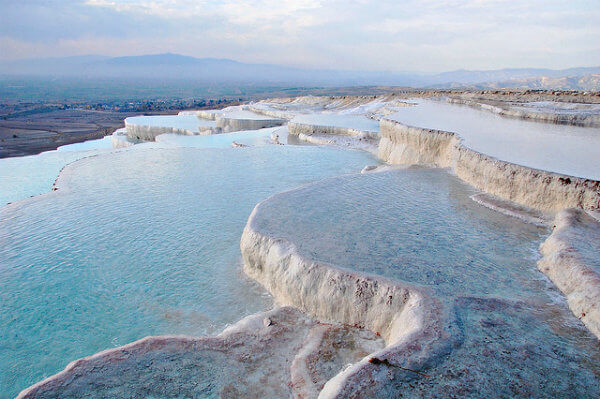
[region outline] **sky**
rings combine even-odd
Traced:
[[[229,58],[244,62],[276,64],[308,68],[426,72],[437,72],[459,69],[497,69],[509,67],[534,67],[558,69],[600,65],[600,0],[394,0],[388,1],[344,0],[252,0],[248,1],[170,0],[0,0],[0,60],[96,54],[114,56],[152,54],[169,52],[199,57]]]

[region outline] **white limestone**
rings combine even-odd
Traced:
[[[208,120],[215,121],[217,127],[223,132],[227,133],[235,131],[255,130],[283,125],[287,121],[279,116],[271,117],[266,117],[264,112],[254,112],[259,110],[251,107],[243,106],[233,106],[218,110],[181,111],[179,115],[194,115],[200,118]]]
[[[253,223],[254,217],[260,210],[260,203],[254,210],[242,235],[241,244],[245,272],[264,286],[273,296],[277,303],[283,306],[294,306],[321,320],[332,321],[363,327],[375,332],[385,339],[387,346],[384,350],[373,353],[340,373],[326,384],[319,397],[324,398],[368,397],[385,397],[394,392],[390,382],[399,379],[413,378],[419,375],[405,369],[417,370],[428,360],[443,353],[449,347],[448,335],[443,326],[447,316],[440,303],[428,295],[424,289],[404,283],[395,283],[381,277],[346,271],[331,265],[312,261],[301,256],[293,244],[282,239],[270,237],[256,230]]]
[[[600,223],[594,218],[579,209],[567,209],[557,214],[555,219],[553,232],[547,240],[539,247],[543,256],[538,263],[539,269],[547,275],[566,296],[570,308],[579,319],[600,339],[600,259]]]
[[[596,127],[600,127],[600,104],[567,104],[561,104],[561,107],[557,107],[557,103],[553,102],[536,102],[528,103],[492,104],[479,100],[474,100],[462,98],[451,97],[446,100],[451,103],[468,105],[482,110],[491,112],[499,115],[523,119],[529,119],[549,123],[568,124],[577,126]]]
[[[358,328],[318,322],[294,308],[285,307],[246,317],[216,336],[203,338],[182,336],[147,337],[127,345],[107,350],[72,362],[61,372],[22,391],[17,399],[50,398],[71,398],[92,397],[97,398],[132,397],[202,397],[206,389],[221,397],[234,398],[282,398],[291,397],[298,398],[315,397],[329,378],[346,364],[357,361],[368,353],[384,346],[382,340],[369,331]]]
[[[357,129],[333,126],[316,125],[294,122],[288,122],[287,126],[290,135],[298,138],[299,140],[318,145],[332,145],[365,150],[377,155],[377,146],[379,142],[379,133],[375,132],[358,130]]]
[[[428,164],[444,167],[450,167],[463,180],[483,191],[516,203],[544,211],[554,212],[573,207],[593,210],[600,208],[600,181],[569,176],[530,168],[503,161],[470,149],[464,146],[459,136],[454,133],[407,126],[399,122],[383,118],[380,123],[382,136],[379,147],[379,158],[393,164]]]
[[[157,135],[170,133],[175,134],[188,135],[211,134],[216,131],[214,122],[204,122],[192,115],[179,115],[177,116],[151,116],[131,117],[125,119],[126,134],[131,139],[149,141],[154,141]]]
[[[216,118],[217,127],[221,128],[223,132],[228,132],[248,130],[255,130],[272,127],[280,126],[286,121],[279,119],[256,119],[240,117],[233,115],[231,116],[220,116]]]

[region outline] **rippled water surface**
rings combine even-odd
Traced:
[[[274,196],[259,207],[255,227],[272,236],[286,239],[295,244],[304,256],[352,270],[375,274],[424,286],[442,301],[449,314],[452,334],[452,347],[448,354],[426,366],[431,377],[398,388],[407,397],[587,397],[596,397],[600,391],[600,352],[597,341],[570,312],[560,294],[536,267],[537,247],[548,231],[484,208],[468,198],[474,191],[455,177],[440,169],[409,169],[391,172],[337,177]]]
[[[468,147],[503,160],[539,169],[593,179],[600,179],[599,149],[600,145],[600,129],[545,123],[509,118],[462,105],[450,104],[441,101],[423,100],[416,100],[417,106],[398,108],[398,112],[388,117],[412,126],[455,132],[460,134]]]
[[[54,181],[63,167],[69,163],[85,157],[112,151],[111,137],[107,137],[102,139],[62,146],[56,150],[44,152],[36,155],[0,159],[0,207],[8,203],[49,191]]]
[[[269,146],[257,148],[204,150],[184,148],[160,149],[137,149],[84,159],[67,168],[59,181],[58,191],[2,208],[0,213],[0,390],[2,398],[12,397],[25,387],[64,368],[68,362],[110,347],[124,344],[148,335],[169,334],[213,334],[245,315],[266,309],[272,302],[264,290],[246,278],[240,270],[239,237],[254,205],[271,194],[325,177],[356,171],[374,161],[367,153],[314,147]]]
[[[53,184],[60,171],[65,165],[85,157],[117,151],[128,151],[129,149],[112,150],[112,137],[108,136],[102,139],[93,140],[62,146],[56,150],[30,156],[0,159],[0,207],[11,202],[50,191]],[[191,136],[174,134],[163,134],[156,137],[156,142],[139,143],[137,148],[156,148],[179,147],[202,148],[231,148],[232,142],[252,146],[267,145],[270,141],[270,136],[274,133],[278,134],[281,143],[287,143],[287,129],[279,127],[258,130],[210,135]]]

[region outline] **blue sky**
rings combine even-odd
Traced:
[[[508,67],[535,67],[562,68],[600,65],[600,0],[441,0],[351,1],[295,0],[210,1],[190,0],[0,0],[0,59],[32,58],[89,54],[117,55],[133,55],[171,52],[200,57],[230,58],[246,62],[270,63],[315,68],[436,72],[457,69],[496,69]]]

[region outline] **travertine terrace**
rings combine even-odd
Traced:
[[[151,337],[74,362],[62,372],[23,391],[19,398],[76,397],[77,388],[93,386],[99,397],[109,397],[126,375],[129,392],[160,394],[170,389],[190,396],[332,398],[395,397],[401,393],[409,395],[427,376],[425,372],[467,339],[459,333],[461,309],[489,307],[491,314],[501,308],[516,314],[531,305],[494,298],[459,296],[455,299],[440,298],[427,286],[346,269],[338,265],[319,261],[299,252],[295,243],[260,230],[255,221],[270,199],[256,205],[243,231],[240,243],[244,273],[260,283],[273,297],[278,309],[246,318],[213,338]],[[458,133],[409,125],[392,117],[400,107],[412,107],[411,98],[426,97],[474,107],[506,117],[592,127],[599,122],[595,111],[600,98],[591,94],[520,92],[429,92],[425,91],[361,97],[307,97],[267,100],[220,111],[184,111],[182,115],[193,115],[216,124],[205,133],[258,129],[286,124],[290,140],[368,150],[388,165],[365,168],[371,172],[392,169],[395,165],[443,168],[477,190],[474,201],[506,213],[552,229],[540,248],[539,268],[564,294],[570,310],[595,336],[600,338],[600,278],[597,270],[600,229],[597,217],[600,206],[600,181],[522,166],[469,148]],[[346,115],[362,117],[379,122],[379,131],[294,120],[298,115]],[[186,134],[190,132],[127,125],[127,135],[150,142],[164,132]],[[558,101],[585,105],[561,107],[572,111],[553,114],[550,105],[539,111],[522,111],[531,102]],[[170,381],[162,387],[144,375],[145,366],[160,381]],[[201,382],[192,386],[190,379]],[[518,394],[531,392],[524,388]]]

